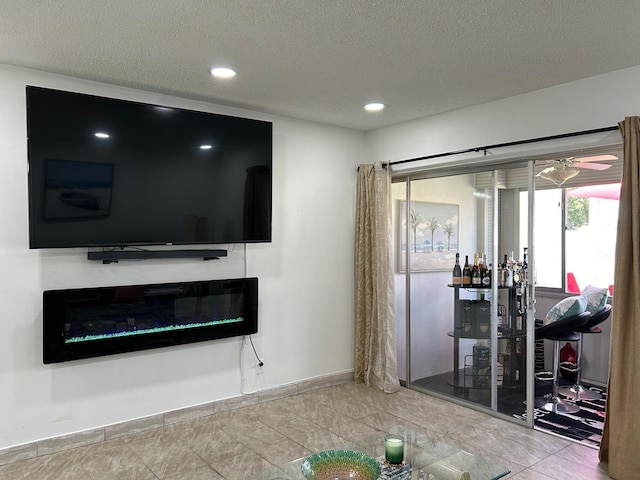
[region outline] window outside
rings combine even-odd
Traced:
[[[536,249],[536,286],[561,289],[573,293],[578,293],[587,285],[606,287],[613,293],[613,284],[620,183],[603,185],[591,185],[574,188],[562,188],[542,190],[536,190],[534,213],[535,217],[534,238]],[[527,195],[524,191],[520,196],[521,218],[526,218],[527,204]],[[566,221],[564,229],[562,220],[563,204],[566,205]],[[562,265],[564,258],[566,276],[563,280]],[[527,225],[520,225],[521,232],[526,232]]]

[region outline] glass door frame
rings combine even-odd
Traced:
[[[418,174],[412,173],[392,175],[392,182],[405,182],[405,218],[410,218],[412,197],[411,184],[416,180],[452,176],[469,173],[490,172],[492,179],[491,189],[493,198],[492,206],[493,212],[493,219],[490,233],[495,240],[492,243],[492,257],[496,263],[498,259],[499,230],[498,171],[510,168],[527,168],[529,201],[528,224],[528,256],[530,265],[534,265],[535,247],[533,243],[533,214],[535,179],[533,174],[535,160],[513,160],[512,162],[496,164],[478,164],[462,169],[459,164],[448,169],[436,166],[431,172],[427,167]],[[535,300],[535,290],[532,281],[527,284],[527,314],[525,347],[526,351],[525,360],[526,375],[524,380],[526,404],[526,418],[523,423],[533,429],[534,391],[535,314],[534,310]],[[404,253],[406,268],[404,277],[405,283],[405,349],[406,387],[423,392],[423,389],[412,385],[411,362],[411,323],[412,318],[411,305],[411,249],[407,247]],[[491,363],[491,371],[490,408],[465,400],[429,391],[429,393],[449,401],[499,416],[521,425],[523,422],[498,411],[498,359],[497,348],[492,348]],[[491,345],[498,346],[498,328],[497,324],[498,301],[491,301]],[[497,269],[493,269],[492,276],[491,299],[498,299],[498,284],[495,280]],[[410,225],[407,221],[404,227],[405,239],[411,239]]]

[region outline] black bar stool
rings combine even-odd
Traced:
[[[611,312],[611,305],[606,304],[603,310],[592,315],[588,322],[582,328],[575,330],[579,337],[576,364],[577,362],[577,372],[575,384],[572,386],[559,387],[559,393],[574,401],[583,400],[598,400],[603,396],[598,392],[584,388],[581,384],[581,377],[582,367],[581,363],[582,355],[582,346],[583,334],[601,333],[603,331],[597,325],[607,320]]]
[[[546,339],[554,341],[554,353],[553,362],[554,362],[552,374],[553,387],[551,398],[546,398],[541,408],[548,411],[556,413],[566,413],[570,414],[579,412],[580,407],[563,401],[559,396],[558,386],[560,343],[568,341],[580,341],[580,335],[575,331],[581,329],[587,324],[591,317],[590,312],[584,312],[573,316],[557,320],[548,324],[535,328],[535,334],[536,340],[541,339]]]

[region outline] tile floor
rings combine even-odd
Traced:
[[[470,452],[489,457],[513,471],[506,478],[514,480],[584,480],[609,479],[605,464],[599,464],[596,450],[554,436],[528,429],[458,405],[404,388],[396,394],[385,394],[375,389],[351,383],[345,383],[182,422],[74,449],[0,466],[0,480],[105,480],[109,479],[144,480],[240,480],[273,465],[285,463],[317,451],[325,450],[350,439],[398,424],[407,425],[426,434],[457,445]]]

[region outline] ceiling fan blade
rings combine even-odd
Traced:
[[[617,160],[619,157],[609,154],[604,154],[606,155],[601,155],[582,157],[573,158],[574,165],[578,163],[596,162],[600,161],[611,160]]]
[[[605,170],[611,167],[611,165],[609,164],[587,163],[575,163],[574,162],[573,167],[578,168],[595,170],[599,170],[600,171]]]

